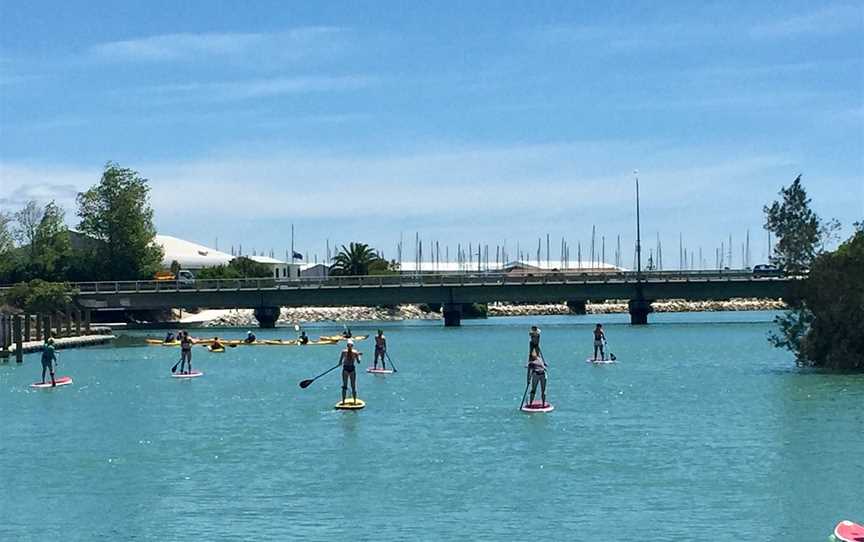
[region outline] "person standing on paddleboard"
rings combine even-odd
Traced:
[[[54,365],[56,361],[56,355],[53,338],[48,337],[44,342],[41,359],[42,367],[42,374],[41,383],[45,385],[46,370],[49,371],[52,387],[56,386]]]
[[[529,334],[529,358],[532,352],[536,351],[539,355],[541,351],[540,346],[540,330],[536,325],[531,327]]]
[[[533,404],[538,383],[540,384],[541,390],[541,399],[543,407],[547,404],[546,399],[546,387],[547,379],[545,362],[537,350],[532,350],[529,356],[528,369],[528,378],[531,383],[531,388],[530,392],[529,405]]]
[[[387,348],[386,339],[383,333],[383,330],[379,329],[375,338],[375,348],[373,364],[373,368],[377,369],[378,360],[380,355],[382,369],[386,369],[385,359],[386,349]]]
[[[342,386],[341,391],[343,404],[345,402],[348,382],[350,380],[353,398],[356,404],[357,397],[356,388],[356,365],[359,361],[360,353],[354,350],[354,341],[348,338],[346,349],[342,351],[339,362],[342,367]]]
[[[192,369],[191,363],[193,342],[187,331],[184,330],[180,332],[181,361],[180,374],[187,374],[191,373]],[[188,367],[184,372],[184,368],[188,363]]]
[[[605,361],[604,343],[606,339],[604,329],[603,331],[602,324],[598,323],[593,331],[594,338],[594,342],[593,344],[594,348],[593,361],[598,361],[597,356],[599,350],[599,352],[601,357],[599,361]]]

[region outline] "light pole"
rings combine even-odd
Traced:
[[[635,180],[636,194],[636,206],[637,238],[636,243],[637,265],[637,281],[641,280],[641,234],[640,211],[638,170],[633,171]]]

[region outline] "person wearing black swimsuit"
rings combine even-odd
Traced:
[[[353,340],[349,339],[345,350],[343,350],[340,356],[340,363],[342,366],[342,386],[341,390],[342,398],[342,403],[345,403],[348,382],[350,379],[352,394],[355,404],[357,400],[356,383],[356,365],[359,361],[360,353],[354,350],[354,344]]]
[[[594,352],[593,361],[605,361],[604,343],[606,338],[605,333],[603,329],[601,324],[597,324],[593,332],[594,336]],[[598,350],[600,355],[600,359],[597,358]]]

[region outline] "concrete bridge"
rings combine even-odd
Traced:
[[[778,277],[754,277],[750,271],[683,271],[679,272],[609,272],[521,274],[434,274],[316,278],[280,281],[272,279],[238,279],[198,280],[193,283],[174,281],[91,282],[73,284],[78,291],[75,300],[84,309],[164,310],[174,308],[194,309],[251,308],[262,327],[273,327],[282,306],[337,306],[350,305],[373,306],[412,303],[442,304],[445,326],[459,326],[464,304],[496,302],[567,302],[579,312],[589,300],[628,299],[632,324],[646,324],[652,301],[661,299],[726,300],[733,298],[781,298],[794,279]]]

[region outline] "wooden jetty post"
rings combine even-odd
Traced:
[[[9,317],[5,314],[0,314],[0,359],[7,359],[9,355],[9,347],[11,339],[7,326]]]
[[[13,315],[13,334],[16,347],[15,355],[17,363],[23,363],[23,347],[22,324],[22,319],[20,315]]]

